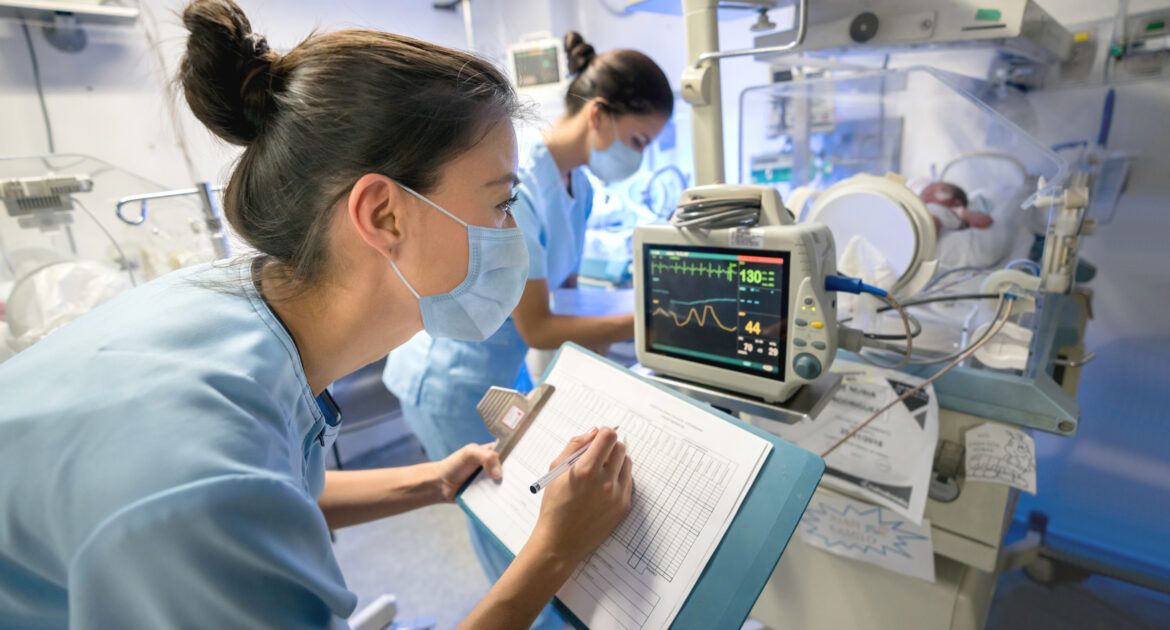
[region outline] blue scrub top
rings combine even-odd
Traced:
[[[443,457],[469,442],[487,442],[493,439],[474,411],[475,404],[491,385],[512,387],[520,371],[528,349],[510,317],[491,338],[481,343],[432,338],[424,332],[390,353],[383,379],[390,391],[408,407],[407,419],[432,458]],[[529,131],[521,140],[522,152],[518,173],[517,201],[513,208],[513,214],[526,239],[530,263],[529,280],[546,279],[550,290],[558,288],[577,270],[583,253],[586,224],[593,205],[593,190],[582,168],[570,172],[570,193],[544,140],[534,131]],[[418,411],[423,420],[412,418],[410,411]]]
[[[310,391],[294,342],[256,290],[250,264],[185,269],[130,291],[64,327],[0,367],[0,581],[0,625],[24,627],[119,628],[142,627],[344,627],[357,599],[347,590],[332,551],[328,529],[316,502],[324,481],[324,449],[337,430]]]

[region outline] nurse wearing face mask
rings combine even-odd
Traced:
[[[457,489],[480,467],[496,478],[502,473],[496,453],[481,444],[460,445],[439,461],[403,468],[325,472],[323,461],[341,418],[325,387],[382,356],[424,329],[436,337],[483,338],[501,324],[521,297],[528,266],[523,237],[509,214],[518,158],[512,120],[519,104],[506,77],[481,58],[411,38],[363,29],[313,35],[283,55],[270,50],[231,0],[196,0],[182,14],[190,35],[179,78],[194,115],[220,138],[243,148],[224,194],[224,211],[234,230],[259,253],[252,259],[186,268],[126,293],[69,324],[0,366],[0,626],[7,628],[341,628],[357,604],[334,559],[329,530],[452,500]],[[471,612],[463,628],[506,629],[528,626],[575,568],[604,540],[630,508],[632,464],[613,430],[599,429],[570,441],[561,458],[588,444],[582,462],[545,489],[536,529],[509,569]]]
[[[665,74],[650,58],[636,51],[622,49],[599,54],[575,32],[568,33],[564,41],[573,77],[565,97],[565,114],[523,147],[518,170],[520,182],[512,212],[523,231],[529,252],[528,279],[518,306],[498,332],[468,327],[464,342],[422,334],[390,355],[384,376],[387,387],[402,401],[405,418],[433,460],[445,457],[467,442],[493,440],[474,406],[490,386],[512,386],[519,374],[528,348],[556,349],[569,340],[595,349],[633,336],[633,315],[586,317],[554,315],[549,308],[549,293],[573,278],[582,256],[586,224],[593,202],[593,192],[583,168],[609,184],[624,180],[639,170],[644,150],[660,133],[672,113],[674,97]],[[487,568],[492,577],[498,576],[504,563],[501,559]]]

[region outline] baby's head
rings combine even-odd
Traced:
[[[970,227],[980,229],[989,227],[994,221],[988,214],[968,209],[969,198],[965,190],[958,186],[949,182],[937,181],[925,186],[919,196],[933,216],[936,229],[946,228],[959,229]]]

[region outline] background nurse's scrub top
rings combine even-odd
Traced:
[[[250,265],[241,263],[181,270],[124,294],[64,327],[0,367],[0,626],[95,628],[305,628],[342,627],[356,605],[334,557],[325,520],[316,503],[324,482],[324,449],[337,431],[333,409],[312,396],[294,342],[254,287]]]
[[[432,338],[424,332],[390,353],[383,377],[386,387],[402,402],[405,419],[432,459],[441,459],[470,442],[486,443],[493,440],[474,407],[490,386],[512,387],[520,373],[528,349],[510,316],[497,332],[482,343]],[[560,286],[578,269],[583,251],[586,225],[593,203],[593,190],[582,168],[570,172],[571,196],[543,139],[535,132],[526,137],[518,174],[517,200],[513,207],[513,214],[526,239],[529,261],[529,280],[545,279],[551,291]]]

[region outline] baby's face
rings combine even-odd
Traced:
[[[961,199],[960,190],[954,185],[942,182],[934,182],[925,187],[920,195],[922,201],[928,204],[932,203],[955,209],[960,209],[965,207]]]

